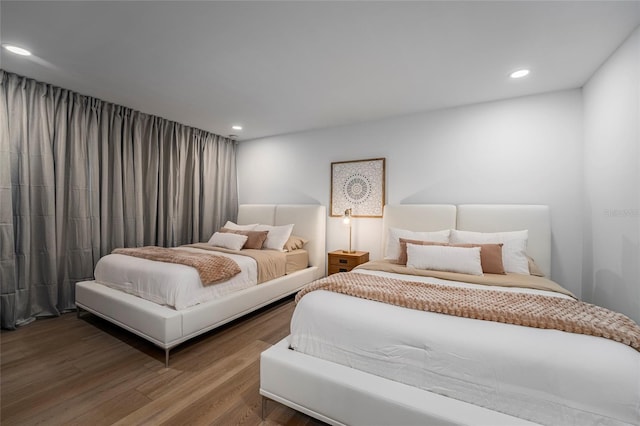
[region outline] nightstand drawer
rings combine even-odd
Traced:
[[[341,250],[339,250],[328,253],[328,273],[329,275],[340,272],[347,272],[359,265],[365,263],[369,260],[369,253],[362,251],[356,251],[352,253],[345,252]]]
[[[348,272],[352,270],[352,267],[347,267],[335,265],[329,265],[328,269],[328,273],[329,275],[341,272]]]
[[[354,256],[349,257],[338,255],[329,255],[329,265],[333,265],[343,267],[347,267],[352,268],[364,262],[360,257],[352,257]]]

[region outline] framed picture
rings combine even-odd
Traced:
[[[352,209],[352,217],[382,217],[385,200],[385,158],[337,162],[331,162],[331,195],[330,216],[334,217],[343,216],[346,209]]]

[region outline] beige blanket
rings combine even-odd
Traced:
[[[498,274],[472,275],[458,273],[428,270],[424,270],[411,268],[385,260],[376,260],[360,265],[355,269],[377,270],[402,274],[424,276],[453,281],[458,281],[476,284],[509,287],[529,288],[541,290],[551,291],[567,295],[576,298],[573,294],[556,283],[545,278],[531,275],[511,274],[502,275]]]
[[[258,284],[286,275],[286,254],[282,252],[271,250],[244,249],[240,251],[231,250],[219,247],[214,247],[207,243],[188,244],[184,247],[194,247],[200,249],[242,255],[251,257],[256,261],[258,270]]]
[[[191,251],[153,246],[147,246],[136,248],[116,248],[112,253],[132,256],[157,261],[187,265],[196,269],[204,286],[215,284],[229,279],[241,272],[239,265],[233,260],[227,257],[203,253],[195,253]]]
[[[569,332],[604,337],[630,346],[640,352],[640,327],[631,319],[621,314],[593,305],[571,299],[532,294],[516,293],[485,289],[473,289],[408,281],[352,272],[337,274],[318,280],[302,289],[296,296],[296,304],[305,295],[314,290],[326,290],[413,309],[464,317],[546,329],[554,329]]]

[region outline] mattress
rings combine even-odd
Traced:
[[[309,256],[307,251],[303,249],[298,249],[286,253],[286,274],[290,274],[297,271],[305,269],[309,266]]]
[[[300,352],[443,395],[543,424],[590,425],[619,425],[640,423],[640,353],[628,346],[603,338],[458,317],[414,310],[325,291],[315,291],[303,296],[292,317],[290,344],[292,349]],[[403,279],[407,276],[376,271],[359,270],[355,273],[369,273]],[[452,283],[426,277],[410,277],[411,280],[448,284]],[[495,288],[500,291],[547,292],[510,288]],[[453,285],[470,286],[474,284],[459,283]]]
[[[221,255],[231,258],[240,266],[241,272],[229,280],[211,286],[203,286],[196,269],[185,265],[160,262],[119,254],[110,254],[101,258],[97,263],[94,273],[96,281],[112,288],[132,294],[161,305],[165,305],[180,310],[256,285],[257,281],[257,265],[254,259],[247,256],[218,252],[217,255]],[[182,247],[180,249],[211,254],[212,252],[189,247]]]

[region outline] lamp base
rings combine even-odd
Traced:
[[[343,253],[347,253],[352,254],[356,252],[356,250],[342,250]]]

